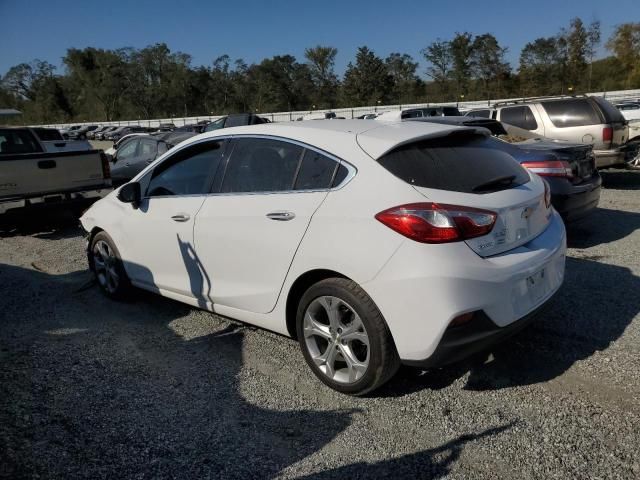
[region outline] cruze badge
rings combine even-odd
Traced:
[[[522,211],[521,216],[521,218],[526,219],[528,219],[531,215],[533,212],[533,208],[531,207],[527,207]]]

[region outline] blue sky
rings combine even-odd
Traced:
[[[509,47],[508,59],[516,66],[520,49],[529,41],[541,36],[552,36],[574,16],[580,16],[586,23],[598,18],[603,24],[603,38],[607,39],[616,24],[640,20],[640,0],[542,0],[528,1],[480,0],[418,1],[398,0],[388,1],[335,0],[295,1],[273,0],[200,1],[176,0],[130,1],[112,0],[57,1],[31,0],[0,0],[0,74],[4,74],[13,65],[39,58],[59,66],[67,48],[92,46],[100,48],[141,47],[160,42],[166,42],[172,51],[179,50],[193,55],[193,65],[210,65],[213,59],[225,53],[250,63],[275,54],[292,54],[302,61],[305,47],[321,44],[338,47],[336,69],[341,74],[359,46],[367,45],[383,58],[391,52],[408,53],[421,62],[420,73],[424,75],[425,63],[420,54],[422,48],[437,38],[449,38],[457,31],[468,31],[475,34],[490,32],[504,45]]]

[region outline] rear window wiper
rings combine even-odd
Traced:
[[[493,190],[500,187],[507,187],[511,185],[516,178],[516,175],[508,175],[495,178],[481,184],[473,187],[472,190],[474,192],[480,192],[484,191]]]

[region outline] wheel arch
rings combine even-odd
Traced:
[[[285,318],[286,316],[286,325],[288,333],[292,338],[297,339],[296,324],[296,316],[298,304],[300,300],[309,287],[318,282],[328,278],[343,278],[351,280],[350,278],[336,271],[327,269],[314,269],[301,274],[292,284],[288,292],[286,303]]]

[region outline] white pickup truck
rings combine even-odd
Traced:
[[[81,211],[93,202],[111,191],[111,182],[109,165],[106,155],[100,150],[89,150],[76,143],[63,140],[41,140],[36,129],[24,128],[0,127],[0,214],[23,208],[46,206],[53,204],[66,207],[74,211]],[[41,136],[46,137],[45,132],[40,132]]]

